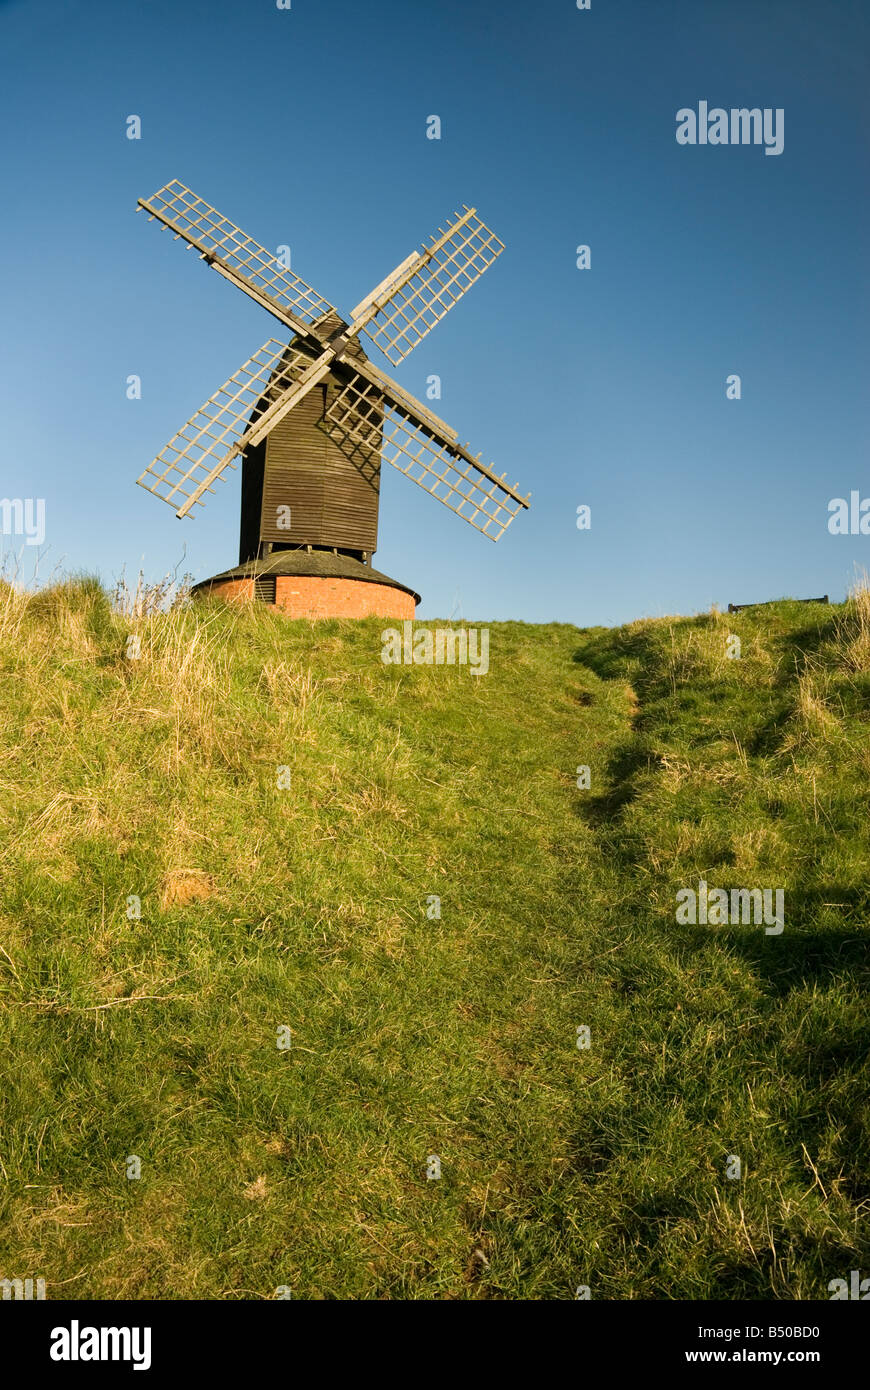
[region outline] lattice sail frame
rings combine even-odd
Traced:
[[[201,256],[295,331],[309,325],[324,351],[315,361],[310,353],[270,338],[197,412],[161,451],[137,482],[185,515],[203,501],[221,475],[248,446],[258,442],[328,371],[338,352],[326,342],[318,323],[338,310],[268,250],[180,182],[173,180],[138,206],[200,252]],[[529,505],[457,445],[455,433],[446,426],[444,436],[417,401],[383,397],[372,383],[357,373],[333,404],[327,416],[327,429],[344,444],[363,471],[376,470],[380,456],[492,540],[498,540],[518,512]],[[363,330],[395,366],[401,363],[506,248],[476,215],[476,209],[466,207],[419,252],[413,253],[354,310],[347,336]]]
[[[326,411],[325,422],[326,430],[340,447],[369,452],[377,448],[383,461],[391,464],[491,540],[497,541],[527,502],[514,497],[495,480],[489,478],[446,441],[431,437],[410,417],[397,410],[362,376],[356,373]]]
[[[277,257],[203,199],[177,180],[173,180],[147,199],[139,199],[139,206],[200,251],[205,258],[218,257],[256,291],[292,312],[309,325],[328,312],[336,313],[335,308],[300,277],[280,264]]]
[[[476,216],[476,210],[463,206],[462,214],[457,213],[446,231],[439,230],[418,255],[415,269],[411,266],[396,288],[387,291],[388,297],[362,328],[393,365],[398,365],[437,324],[484,273],[505,248],[503,242]]]
[[[274,406],[286,392],[298,383],[304,371],[311,366],[311,357],[276,339],[268,339],[199,409],[184,426],[165,446],[137,480],[139,485],[184,513],[194,505],[204,506],[203,494],[215,491],[212,485],[227,468],[235,468],[234,457],[243,452],[245,443],[265,417],[266,409],[254,414],[264,397]]]

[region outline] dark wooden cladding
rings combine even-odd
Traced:
[[[266,441],[246,453],[242,466],[241,505],[239,558],[241,563],[258,557],[259,547],[263,483],[266,449]]]
[[[324,427],[324,413],[351,374],[340,367],[317,386],[271,431],[264,442],[246,455],[242,467],[242,513],[240,537],[240,564],[257,557],[268,545],[328,547],[370,555],[376,550],[381,460],[379,449],[362,451],[345,445]],[[286,528],[286,514],[281,508],[290,508],[291,527]]]
[[[360,468],[328,435],[322,424],[327,404],[341,386],[331,377],[317,387],[268,435],[260,537],[267,542],[332,546],[369,552],[376,550],[380,468]],[[279,507],[291,507],[291,530],[279,527]]]

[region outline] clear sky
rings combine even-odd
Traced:
[[[195,520],[177,521],[172,510],[133,481],[197,406],[278,328],[279,324],[134,209],[136,200],[177,177],[269,247],[291,246],[294,270],[346,312],[462,203],[473,205],[508,245],[505,254],[393,375],[422,398],[430,373],[443,378],[438,413],[533,499],[496,546],[391,468],[384,471],[377,567],[423,593],[420,617],[609,623],[784,595],[841,597],[870,554],[870,536],[829,535],[829,499],[870,493],[868,458],[868,73],[870,9],[865,0],[594,0],[585,12],[572,0],[296,0],[284,11],[271,0],[0,1],[0,115],[3,205],[0,496],[46,499],[46,538],[39,570],[86,569],[110,581],[125,567],[156,577],[179,561],[199,579],[237,563],[239,472],[231,473]],[[678,145],[676,112],[711,106],[784,109],[784,152],[769,157],[762,146]],[[726,377],[740,374],[743,399],[726,400]],[[591,506],[591,530],[576,529],[577,505]],[[427,116],[441,117],[442,140],[426,139]],[[126,399],[129,375],[141,376],[142,400]],[[577,270],[577,245],[591,246],[591,269]],[[126,139],[128,115],[141,117],[142,139]],[[32,568],[35,548],[24,546],[22,572]]]

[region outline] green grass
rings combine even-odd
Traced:
[[[870,1266],[868,1239],[867,907],[870,896],[870,603],[865,590],[839,608],[783,603],[737,615],[643,621],[617,630],[490,624],[490,671],[382,665],[379,621],[304,623],[214,604],[133,621],[116,614],[96,583],[78,579],[32,595],[0,590],[0,1046],[0,1277],[45,1277],[49,1298],[271,1298],[282,1284],[297,1298],[572,1298],[581,1283],[598,1299],[827,1298],[827,1281]],[[786,928],[677,926],[674,895],[704,877],[712,886],[784,888]],[[427,1155],[440,1156],[442,1179],[426,1181]],[[124,657],[129,633],[141,635],[141,659]],[[592,767],[592,789],[577,790],[577,765]],[[742,1180],[725,1177],[730,1154],[742,1158]],[[742,639],[741,659],[726,659],[729,633]],[[126,1178],[127,1155],[141,1158],[141,1179]],[[127,919],[128,895],[141,898],[141,920]],[[290,1050],[276,1047],[279,1025],[293,1030]],[[441,920],[427,918],[429,895],[441,897]],[[591,1048],[576,1047],[578,1025],[591,1028]],[[291,767],[291,787],[278,789],[278,767]]]

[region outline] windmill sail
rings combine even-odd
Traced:
[[[332,551],[367,567],[377,544],[377,501],[381,462],[388,462],[491,540],[498,540],[528,500],[459,443],[456,432],[367,358],[357,336],[363,330],[393,364],[400,363],[494,262],[505,246],[471,209],[466,207],[375,287],[344,322],[334,307],[273,254],[179,181],[172,181],[138,205],[294,333],[291,344],[271,338],[217,390],[165,446],[137,481],[176,509],[178,516],[190,515],[239,457],[244,456],[240,564],[281,550]]]
[[[482,275],[504,249],[504,243],[476,216],[476,210],[465,207],[444,231],[440,230],[420,252],[409,258],[375,291],[354,310],[352,316],[354,331],[362,328],[394,365],[398,365],[448,312]]]
[[[325,413],[325,427],[331,438],[353,456],[365,457],[379,449],[383,461],[388,462],[493,541],[497,541],[520,510],[530,504],[498,476],[428,422],[421,421],[404,403],[356,372]]]
[[[235,467],[234,459],[251,439],[269,429],[292,391],[299,388],[313,364],[310,356],[271,338],[217,390],[166,445],[137,480],[140,485],[177,509],[179,515],[186,515],[194,505],[204,505],[203,497],[227,468]]]
[[[138,199],[138,205],[198,250],[205,259],[229,270],[232,278],[248,289],[258,301],[268,301],[280,310],[287,310],[307,324],[335,310],[333,306],[297,275],[283,265],[277,256],[245,233],[235,224],[180,182],[173,180],[147,199]]]

